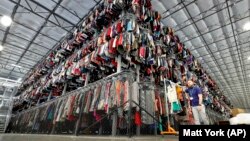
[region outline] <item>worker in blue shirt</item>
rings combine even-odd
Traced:
[[[209,121],[207,116],[206,114],[205,107],[203,103],[203,96],[200,87],[196,86],[193,81],[189,80],[187,83],[188,89],[185,90],[185,91],[187,95],[188,100],[189,98],[188,107],[191,111],[192,110],[193,115],[194,119],[196,125],[200,125],[201,123],[200,119],[204,123],[202,124],[209,125]]]

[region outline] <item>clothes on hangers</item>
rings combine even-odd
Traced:
[[[141,113],[142,123],[147,124],[152,124],[154,123],[154,119],[151,117],[153,114],[154,116],[155,106],[154,108],[155,104],[155,97],[153,91],[153,90],[148,89],[150,90],[140,90],[140,106],[145,109],[149,114],[148,115],[144,110],[141,110]],[[150,114],[152,115],[150,117],[149,113]]]

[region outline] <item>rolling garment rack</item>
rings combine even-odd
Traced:
[[[166,104],[166,109],[168,117],[167,120],[168,118],[167,123],[167,130],[166,131],[162,131],[161,134],[164,135],[164,134],[171,135],[178,135],[178,134],[172,126],[171,128],[170,121],[170,114],[168,104]],[[166,95],[167,93],[167,92],[166,81],[167,81],[164,77],[164,91]],[[168,100],[167,96],[165,96],[166,102],[168,102]]]

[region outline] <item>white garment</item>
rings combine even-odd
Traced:
[[[62,114],[63,112],[64,107],[66,103],[65,104],[66,100],[65,98],[63,101],[62,99],[62,104],[61,102],[60,107],[56,118],[56,122],[59,122]]]
[[[174,104],[172,103],[179,103],[177,96],[176,88],[176,84],[172,82],[170,82],[170,83],[167,87],[167,94],[165,94],[165,98],[166,104],[165,106],[167,111],[169,108],[169,112],[166,114],[173,114],[173,108]],[[167,104],[168,102],[171,103],[170,109]]]
[[[67,98],[67,101],[64,107],[62,112],[61,119],[66,119],[66,117],[67,117],[70,106],[71,102],[71,96]]]
[[[130,100],[130,93],[129,88],[130,86],[128,80],[126,80],[124,84],[124,102],[128,102],[124,105],[124,111],[127,111],[129,108],[129,102],[126,101]]]
[[[137,82],[134,82],[132,85],[132,95],[131,93],[132,97],[131,97],[134,102],[138,104],[139,104],[139,87]],[[132,103],[132,107],[138,107],[133,103]]]
[[[177,94],[176,89],[176,84],[172,82],[169,83],[171,84],[167,86],[167,93],[168,99],[170,103],[177,102],[178,102]]]

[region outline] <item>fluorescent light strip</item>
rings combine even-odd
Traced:
[[[9,79],[1,77],[0,76],[0,80],[3,80],[8,82],[9,81],[10,82],[17,83],[21,84],[19,83],[22,83],[16,80]]]
[[[10,65],[18,68],[22,68],[23,67],[18,65],[12,64]]]

